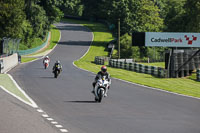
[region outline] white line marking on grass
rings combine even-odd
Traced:
[[[60,129],[61,132],[68,132],[68,130],[64,129]]]

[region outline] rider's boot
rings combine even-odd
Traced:
[[[105,92],[104,97],[107,97],[108,89],[108,87]]]

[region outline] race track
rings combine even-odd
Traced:
[[[34,62],[17,66],[16,68],[9,72],[18,83],[37,104],[51,116],[65,127],[71,133],[200,133],[200,100],[171,94],[127,83],[112,78],[112,85],[107,98],[103,99],[102,103],[94,103],[94,96],[90,93],[93,80],[95,75],[77,68],[73,65],[73,61],[79,59],[88,49],[91,43],[92,37],[92,33],[86,28],[76,24],[60,23],[56,25],[61,31],[61,39],[54,51],[52,51],[49,55],[51,59],[50,67],[45,71],[42,64],[42,60],[38,60]],[[58,79],[54,79],[51,71],[53,65],[56,60],[60,60],[63,66],[63,71]]]

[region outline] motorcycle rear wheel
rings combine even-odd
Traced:
[[[56,70],[54,73],[54,78],[57,78],[58,76],[58,72]]]

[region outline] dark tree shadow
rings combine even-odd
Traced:
[[[89,29],[82,26],[81,25],[79,26],[75,25],[77,26],[68,25],[64,25],[66,26],[56,26],[59,30],[63,30],[72,31],[78,31],[91,32]]]
[[[91,42],[92,41],[65,41],[61,42],[58,42],[58,45],[62,45],[75,46],[90,46]]]
[[[92,32],[109,32],[109,31],[105,24],[98,22],[92,23],[94,22],[89,22],[83,23],[85,22],[77,23],[73,23],[65,21],[63,21],[59,23],[67,24],[69,25],[57,26],[56,26],[59,30],[63,30],[76,31]],[[87,28],[81,25],[79,25],[81,26],[77,25],[76,26],[72,24],[87,24]]]

